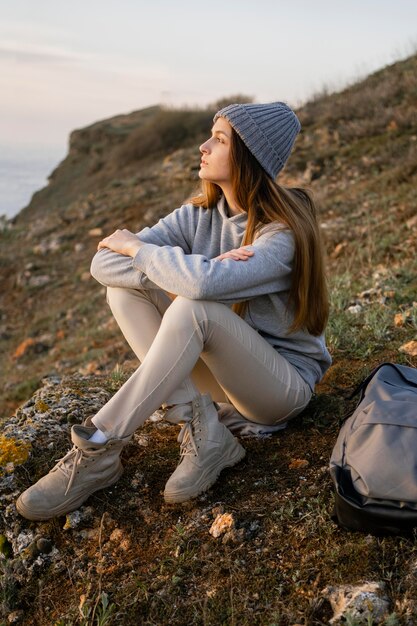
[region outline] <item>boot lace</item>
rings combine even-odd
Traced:
[[[178,436],[178,441],[181,445],[180,446],[180,450],[181,458],[185,456],[190,455],[198,456],[198,446],[195,438],[196,432],[199,432],[199,420],[194,419],[190,422],[186,422],[184,423]]]
[[[63,457],[59,459],[55,468],[63,473],[65,477],[69,479],[67,487],[64,495],[67,495],[73,484],[78,468],[82,466],[82,462],[100,455],[102,450],[88,450],[88,457],[83,450],[74,445],[72,449]]]

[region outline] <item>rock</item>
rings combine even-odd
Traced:
[[[30,546],[34,541],[34,533],[31,531],[21,531],[15,541],[13,547],[15,553],[20,553]]]
[[[49,539],[41,537],[37,540],[36,544],[38,549],[40,553],[45,554],[49,554],[52,550],[53,546],[52,542]]]
[[[125,535],[124,536],[124,531],[120,528],[115,528],[111,533],[109,539],[110,542],[119,543],[124,539]]]
[[[416,340],[412,340],[400,346],[399,351],[410,356],[417,356],[417,342]]]
[[[308,460],[304,459],[292,459],[289,465],[289,469],[303,469],[309,466],[309,464]]]
[[[67,530],[76,528],[81,522],[81,515],[80,511],[77,510],[67,514],[65,523],[63,527],[64,530]]]
[[[347,246],[348,245],[347,242],[342,242],[338,244],[337,244],[333,250],[330,256],[334,259],[338,258],[343,251]]]
[[[405,310],[401,311],[394,316],[394,325],[397,327],[401,327],[407,324],[413,324],[414,320],[417,320],[417,303],[413,302],[411,307],[406,308]]]
[[[361,292],[360,291],[359,297],[361,300],[365,300],[369,301],[375,296],[379,295],[380,291],[377,287],[367,289]]]
[[[27,352],[30,347],[34,346],[36,342],[35,339],[31,338],[26,338],[28,339],[23,340],[18,346],[12,356],[15,360],[21,357]]]
[[[117,544],[118,548],[127,553],[131,547],[131,542],[125,531],[119,528],[115,528],[112,532],[109,538],[110,543]]]
[[[23,620],[24,616],[24,611],[22,610],[17,610],[8,614],[7,620],[9,624],[17,624],[21,622]]]
[[[157,423],[163,421],[165,412],[164,410],[156,410],[149,418],[149,420],[154,423]]]
[[[387,124],[386,129],[387,131],[392,132],[397,131],[398,129],[398,124],[395,119],[393,119]]]
[[[103,232],[102,228],[97,227],[97,228],[90,229],[88,232],[89,236],[94,237],[101,237],[103,236]]]
[[[218,538],[222,535],[231,530],[235,528],[235,521],[232,513],[224,513],[217,515],[209,531],[209,532],[213,537]]]
[[[136,490],[137,489],[141,486],[145,484],[145,477],[143,473],[139,470],[137,470],[134,475],[130,483],[132,488]]]
[[[364,624],[371,623],[380,625],[386,616],[389,609],[389,601],[385,594],[385,585],[381,582],[368,582],[358,586],[348,585],[344,585],[337,587],[329,586],[322,591],[322,595],[329,601],[334,612],[333,616],[328,623],[335,626],[346,624],[348,617],[350,620],[357,619]]]
[[[75,529],[81,524],[91,519],[93,512],[92,507],[88,506],[84,506],[66,515],[66,521],[63,527],[64,530]]]
[[[100,373],[100,364],[96,361],[92,361],[81,367],[78,370],[80,374],[84,376],[93,375],[99,375]]]
[[[32,249],[35,254],[41,255],[45,255],[51,252],[57,251],[61,248],[62,242],[59,237],[55,236],[47,240],[35,245]]]
[[[51,279],[49,275],[39,275],[37,276],[31,276],[28,281],[28,286],[31,287],[42,287],[49,283]]]
[[[142,435],[138,433],[135,433],[134,436],[134,441],[139,445],[143,447],[148,447],[149,445],[149,436],[147,435]]]
[[[396,313],[394,317],[394,324],[396,327],[400,327],[404,326],[405,322],[403,313]]]
[[[361,157],[361,162],[367,167],[373,164],[375,161],[376,160],[371,157],[365,155]]]
[[[357,315],[362,312],[363,307],[359,304],[355,304],[357,305],[352,305],[347,308],[347,311],[352,314]]]

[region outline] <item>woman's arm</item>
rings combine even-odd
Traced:
[[[254,251],[246,246],[242,246],[238,248],[230,250],[230,251],[223,253],[213,259],[216,260],[225,260],[226,258],[230,258],[236,260],[246,261],[250,257],[254,255]]]
[[[146,274],[135,269],[132,264],[132,258],[114,251],[107,247],[100,247],[93,258],[90,269],[91,275],[100,283],[105,286],[131,288],[157,288],[158,286],[149,279]],[[180,246],[186,253],[191,251],[191,243],[196,222],[195,217],[195,208],[191,205],[184,205],[161,220],[151,228],[145,228],[136,235],[139,241],[160,246]]]
[[[164,290],[192,299],[201,299],[214,300],[226,303],[232,303],[262,295],[288,290],[290,286],[294,246],[293,237],[289,230],[273,233],[269,233],[259,236],[252,245],[245,248],[254,253],[242,262],[234,258],[232,252],[226,253],[215,259],[209,259],[203,255],[193,254],[185,254],[181,248],[166,246],[160,247],[149,244],[140,246],[133,260],[133,267],[142,272],[154,283]]]

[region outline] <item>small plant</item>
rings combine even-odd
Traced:
[[[83,595],[80,602],[79,610],[81,621],[81,626],[106,626],[111,623],[112,617],[116,609],[116,605],[109,602],[108,594],[103,591],[97,598],[94,604]]]
[[[123,368],[124,367],[117,363],[110,375],[110,380],[111,378],[112,383],[119,384],[123,383],[125,381],[126,377],[126,373],[125,373]]]
[[[3,558],[0,558],[0,609],[1,613],[6,613],[14,608],[17,597],[17,591],[16,582],[13,573],[12,567],[7,559]]]
[[[93,617],[95,617],[95,622],[96,626],[105,626],[110,623],[111,618],[114,613],[116,609],[116,605],[114,603],[110,603],[108,596],[105,592],[102,592],[100,596],[100,602],[97,606],[97,603],[93,612]]]

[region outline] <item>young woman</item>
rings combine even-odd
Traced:
[[[289,106],[280,102],[269,104],[233,104],[221,109],[215,116],[210,138],[201,147],[201,193],[150,228],[135,234],[121,229],[101,241],[92,263],[92,275],[107,288],[107,297],[114,317],[142,365],[92,420],[92,425],[72,426],[73,448],[50,472],[18,498],[17,507],[22,516],[37,520],[64,514],[78,507],[91,493],[114,483],[122,473],[119,454],[136,429],[157,409],[164,406],[167,420],[181,424],[181,461],[165,486],[164,497],[167,502],[181,502],[197,496],[214,484],[222,469],[240,462],[246,451],[219,418],[218,406],[212,400],[226,400],[234,416],[228,424],[269,427],[279,425],[300,413],[308,405],[314,387],[331,363],[322,335],[329,314],[321,246],[314,205],[309,195],[302,189],[285,189],[274,181],[288,159],[301,124]],[[200,356],[205,368],[202,377]]]

